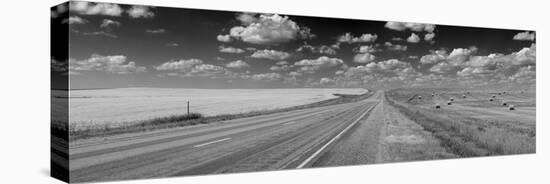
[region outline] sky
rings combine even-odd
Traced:
[[[139,87],[204,88],[272,88],[337,87],[390,88],[408,87],[515,88],[521,87],[534,88],[536,75],[536,48],[534,31],[481,28],[402,22],[341,19],[265,13],[220,11],[72,1],[69,5],[62,5],[52,8],[52,25],[55,20],[68,29],[68,57],[52,56],[52,76],[69,76],[71,89]]]

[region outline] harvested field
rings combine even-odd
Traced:
[[[469,93],[459,90],[417,89],[399,89],[386,93],[389,102],[401,112],[430,132],[455,154],[464,157],[532,153],[536,151],[535,104],[535,92],[530,92],[523,93],[511,91],[500,95],[496,92],[478,91],[471,91]],[[435,104],[441,104],[452,98],[455,99],[452,105],[446,105],[436,110]],[[515,106],[516,110],[510,111],[507,106],[502,106],[502,101]],[[424,95],[427,98],[410,100],[412,96]],[[486,100],[491,97],[493,93],[497,94],[494,101]],[[458,98],[465,94],[467,98]],[[429,94],[436,93],[433,97]]]

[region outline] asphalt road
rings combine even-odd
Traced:
[[[346,159],[340,155],[358,155],[371,154],[366,150],[373,145],[366,146],[356,143],[371,131],[376,133],[377,125],[366,125],[368,117],[383,98],[383,92],[377,92],[371,98],[358,102],[321,107],[239,119],[206,125],[195,126],[141,133],[130,134],[72,142],[70,146],[70,182],[102,181],[113,180],[150,178],[222,173],[260,171],[327,166],[332,165],[353,164],[354,159]],[[362,138],[352,138],[356,134]],[[356,131],[367,132],[357,134]],[[357,163],[363,163],[359,158]]]

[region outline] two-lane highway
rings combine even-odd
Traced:
[[[353,130],[360,121],[364,119],[379,102],[381,98],[380,92],[368,99],[358,102],[314,108],[266,115],[232,120],[213,124],[187,127],[149,132],[120,135],[98,139],[82,140],[70,144],[70,181],[75,182],[148,178],[217,173],[277,170],[282,169],[311,167],[325,152],[333,147],[344,134]]]

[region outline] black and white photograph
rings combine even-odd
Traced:
[[[51,176],[70,183],[129,180],[348,166],[530,154],[536,154],[536,63],[537,32],[533,29],[510,29],[383,20],[349,19],[264,12],[229,11],[101,2],[71,1],[51,7],[51,95]]]

